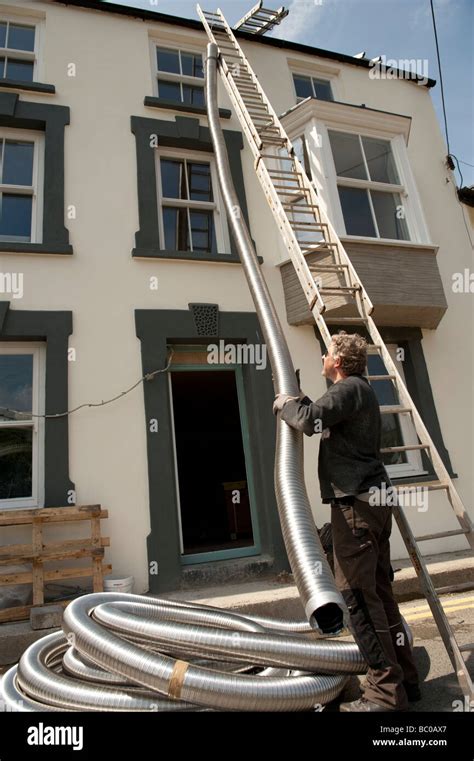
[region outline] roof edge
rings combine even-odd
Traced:
[[[183,18],[161,13],[98,0],[45,0],[48,2],[106,12],[138,18],[147,21],[151,21],[203,31],[203,26],[199,20]],[[369,59],[358,59],[346,54],[322,49],[273,37],[257,36],[237,30],[233,30],[235,36],[253,42],[300,52],[306,54],[334,60],[351,65],[369,69],[373,68]],[[396,69],[392,70],[403,75],[398,78],[408,82],[421,83],[426,87],[430,88],[436,85],[436,80],[417,75],[407,71]]]

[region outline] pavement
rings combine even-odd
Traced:
[[[250,581],[218,586],[209,586],[175,591],[158,595],[164,598],[197,602],[227,609],[236,609],[249,614],[253,612],[265,615],[304,621],[304,610],[291,574],[283,572],[277,576],[269,575],[256,581]],[[474,590],[474,555],[469,550],[424,557],[425,562],[435,587],[443,593],[453,592],[452,586],[463,585],[463,591]],[[417,576],[410,559],[393,560],[392,564],[395,574],[393,585],[394,594],[398,602],[417,599],[424,599]]]

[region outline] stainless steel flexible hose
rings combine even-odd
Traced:
[[[292,571],[309,624],[234,613],[203,605],[126,594],[100,593],[77,598],[65,609],[62,632],[46,636],[27,648],[19,663],[3,676],[0,694],[8,710],[127,711],[238,710],[267,711],[309,710],[337,698],[350,674],[363,673],[367,667],[356,644],[319,638],[341,628],[346,609],[331,573],[316,530],[304,484],[302,436],[278,419],[275,466],[275,488],[282,531]],[[229,219],[268,350],[277,393],[299,394],[289,350],[242,215],[233,184],[217,107],[217,45],[208,45],[206,72],[206,97],[209,123],[221,187]]]
[[[18,666],[13,668],[4,676],[1,693],[7,707],[13,710],[165,711],[170,710],[238,710],[269,711],[307,710],[334,699],[345,685],[348,674],[363,673],[365,666],[356,644],[312,639],[303,634],[290,634],[266,629],[251,618],[209,607],[132,595],[98,593],[77,598],[65,609],[62,632],[51,634],[37,641],[25,651]]]
[[[324,633],[340,628],[346,608],[342,597],[337,589],[318,536],[305,486],[303,468],[303,434],[292,429],[278,417],[275,465],[275,489],[283,537],[289,561],[306,615],[311,625]],[[228,217],[263,333],[272,369],[276,393],[283,393],[297,396],[299,391],[294,368],[281,325],[268,288],[260,268],[253,244],[234,187],[223,133],[221,128],[217,100],[217,70],[218,48],[211,42],[207,48],[206,73],[206,97],[209,126],[221,189]]]

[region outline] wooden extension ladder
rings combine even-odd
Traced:
[[[214,13],[203,11],[198,4],[197,11],[210,41],[219,46],[218,66],[221,77],[254,157],[254,167],[315,320],[326,346],[331,342],[330,325],[360,325],[370,338],[369,352],[381,356],[387,375],[368,375],[369,382],[383,380],[392,382],[399,404],[381,407],[381,414],[409,415],[420,443],[385,448],[383,452],[406,452],[412,450],[424,452],[431,462],[436,480],[395,487],[399,494],[408,489],[444,490],[460,526],[459,529],[417,536],[413,534],[402,507],[394,506],[396,520],[462,690],[469,702],[473,700],[473,683],[462,653],[474,650],[474,644],[460,646],[457,642],[417,543],[444,537],[464,535],[470,546],[474,548],[473,524],[392,358],[371,316],[374,307],[329,219],[319,204],[318,196],[296,155],[294,148],[230,27],[219,9]],[[324,319],[325,310],[341,307],[345,316]]]

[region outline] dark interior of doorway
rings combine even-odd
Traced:
[[[243,443],[235,374],[233,370],[188,370],[171,372],[175,434],[184,555],[253,546],[253,537]]]

